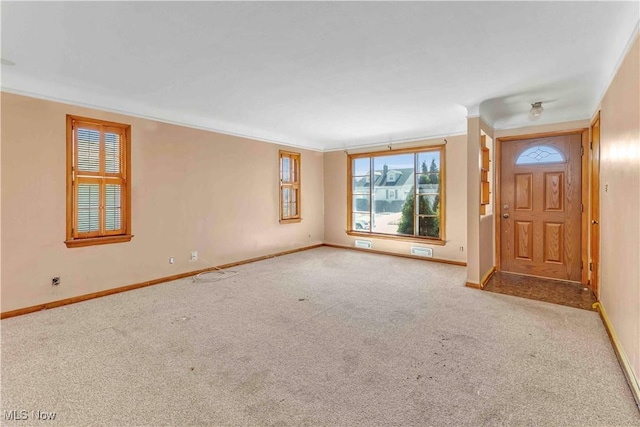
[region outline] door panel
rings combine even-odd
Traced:
[[[545,262],[559,263],[563,263],[564,240],[563,224],[544,222],[544,238]]]
[[[520,221],[515,224],[516,229],[515,229],[516,251],[516,258],[523,260],[533,260],[533,223],[531,222]]]
[[[546,172],[544,178],[545,188],[544,186],[545,198],[544,197],[545,203],[544,210],[548,212],[551,211],[564,211],[564,172]]]
[[[532,208],[532,196],[533,192],[532,187],[533,178],[532,174],[515,174],[516,182],[516,197],[515,210],[525,210],[530,211]]]
[[[502,146],[501,171],[501,233],[501,265],[503,271],[533,275],[571,281],[580,282],[581,276],[581,134],[575,134],[506,142]]]

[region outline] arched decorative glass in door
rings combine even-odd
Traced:
[[[553,147],[544,145],[541,145],[528,148],[520,154],[516,161],[516,165],[542,164],[557,163],[565,163],[566,160],[563,154],[557,149]]]

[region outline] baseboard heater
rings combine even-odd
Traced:
[[[412,246],[411,249],[411,254],[416,256],[427,257],[433,257],[433,249],[431,248],[426,247]]]
[[[364,240],[356,239],[355,242],[355,247],[360,248],[367,249],[371,249],[372,247],[372,242],[368,240]]]

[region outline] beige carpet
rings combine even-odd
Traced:
[[[325,247],[234,268],[241,273],[217,283],[195,283],[186,279],[2,321],[2,425],[101,425],[118,426],[141,425],[327,425],[340,426],[511,425],[515,426],[582,425],[622,426],[640,424],[640,416],[597,313],[465,288],[465,268]],[[27,411],[30,420],[17,422],[6,420],[7,411]],[[33,410],[57,413],[54,421],[33,421]]]

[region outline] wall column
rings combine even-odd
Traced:
[[[494,206],[494,211],[491,215],[481,216],[480,206],[481,200],[481,138],[483,133],[493,140],[494,128],[479,114],[470,115],[467,118],[467,284],[473,287],[480,286],[483,278],[492,271],[495,261],[493,256],[495,235],[493,220],[497,207]],[[489,173],[493,175],[495,171],[495,165],[492,162]],[[491,194],[491,199],[494,200],[494,194]]]
[[[467,284],[479,286],[481,277],[480,276],[480,172],[481,132],[480,115],[467,116]]]

